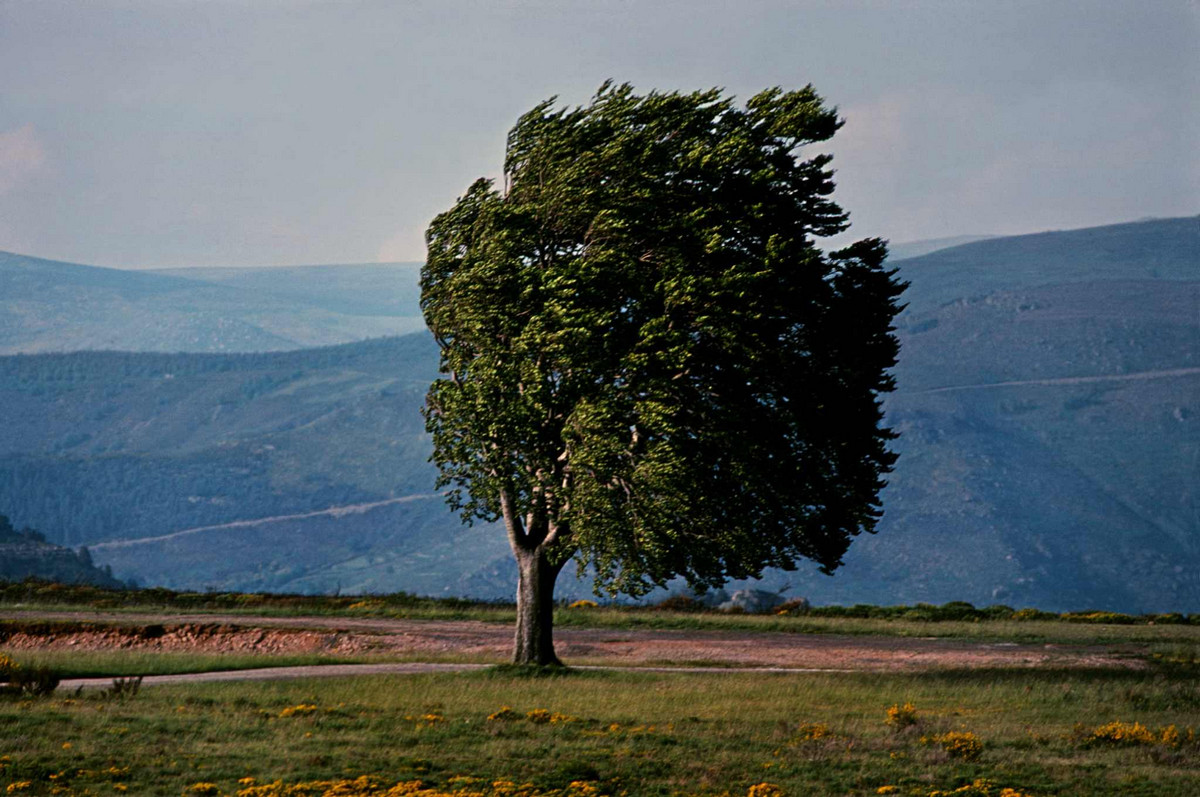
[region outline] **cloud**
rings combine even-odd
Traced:
[[[7,193],[15,188],[28,177],[38,171],[46,162],[46,152],[30,123],[18,128],[0,133],[0,194]]]

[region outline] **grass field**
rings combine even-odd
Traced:
[[[321,655],[211,654],[180,652],[112,650],[73,652],[59,650],[17,651],[8,650],[0,646],[0,653],[6,653],[27,667],[46,667],[52,670],[61,678],[122,677],[205,672],[291,666],[365,662],[370,660],[364,657]]]
[[[942,671],[915,675],[827,675],[590,673],[535,678],[502,669],[492,672],[259,683],[231,683],[145,688],[129,700],[89,693],[0,701],[0,787],[19,794],[186,794],[302,795],[413,794],[417,780],[430,792],[494,795],[627,795],[726,794],[751,797],[946,793],[999,796],[1005,788],[1032,795],[1195,795],[1200,776],[1200,749],[1187,728],[1200,726],[1200,688],[1191,672]],[[893,705],[899,724],[886,722]]]
[[[1141,795],[1195,797],[1200,774],[1200,632],[1196,618],[1022,613],[949,604],[945,607],[833,608],[780,616],[600,607],[557,609],[558,627],[865,635],[1110,646],[1150,662],[1146,670],[951,670],[836,674],[577,672],[541,677],[504,667],[484,672],[143,687],[131,696],[118,690],[60,691],[48,697],[0,697],[0,794],[313,796],[474,797],[619,797],[697,795],[744,797],[899,794],[915,797],[1015,797],[1053,795]],[[512,607],[390,596],[370,598],[175,594],[152,591],[84,594],[75,588],[34,584],[0,593],[1,632],[92,623],[146,624],[134,612],[185,622],[199,613],[312,617],[316,625],[341,618],[513,621]],[[25,667],[49,666],[63,677],[144,675],[363,660],[369,657],[121,650],[12,652]],[[29,611],[86,613],[88,618],[37,619]],[[462,660],[461,654],[435,652],[416,659]]]

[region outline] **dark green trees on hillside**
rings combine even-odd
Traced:
[[[96,568],[86,547],[77,551],[47,542],[44,534],[29,528],[18,530],[13,526],[7,516],[0,514],[0,581],[20,581],[31,578],[68,583],[87,583],[105,587],[120,587],[125,585],[113,577],[110,567]]]
[[[831,138],[841,123],[812,89],[763,91],[741,108],[719,91],[639,95],[607,83],[588,106],[558,111],[549,100],[523,116],[509,134],[503,188],[480,179],[427,230],[428,260],[422,274],[422,307],[440,348],[442,374],[427,396],[426,421],[449,501],[467,520],[503,518],[520,573],[514,661],[555,664],[551,622],[555,577],[570,559],[594,567],[602,588],[636,595],[681,574],[694,586],[710,586],[809,558],[831,573],[857,533],[873,530],[879,514],[878,492],[894,460],[881,419],[880,394],[889,390],[898,345],[890,327],[903,287],[883,265],[887,249],[873,238],[825,255],[814,241],[845,230],[848,216],[833,201],[828,155],[798,159],[797,148]]]

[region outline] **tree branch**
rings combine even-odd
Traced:
[[[517,514],[511,494],[508,489],[502,488],[499,492],[500,504],[510,546],[514,552],[528,550],[528,535]]]

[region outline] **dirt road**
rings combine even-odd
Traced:
[[[569,664],[620,667],[780,668],[790,670],[916,671],[941,668],[1054,668],[1141,667],[1143,661],[1108,646],[994,643],[952,639],[733,631],[693,631],[559,628],[555,632],[558,655]],[[374,618],[318,617],[261,617],[221,614],[173,615],[142,613],[0,611],[0,618],[85,621],[93,627],[58,631],[52,628],[30,633],[9,633],[0,644],[14,650],[55,649],[91,650],[128,649],[192,652],[330,653],[435,661],[449,658],[481,664],[506,661],[512,646],[512,629],[507,625],[470,621],[429,621]]]

